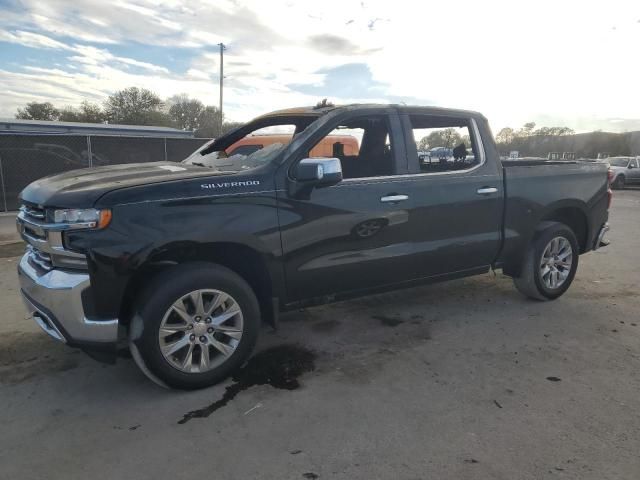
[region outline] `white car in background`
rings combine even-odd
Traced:
[[[612,174],[611,184],[614,189],[624,189],[626,185],[636,184],[640,184],[640,162],[638,157],[611,157],[606,160],[609,163]]]

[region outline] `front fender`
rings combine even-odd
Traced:
[[[227,197],[223,196],[143,202],[112,207],[113,213],[112,223],[102,231],[71,231],[66,239],[69,248],[87,253],[91,283],[91,292],[98,316],[115,318],[121,310],[126,288],[130,280],[142,266],[162,258],[165,252],[177,250],[199,250],[215,243],[231,243],[247,246],[266,258],[276,288],[283,288],[283,276],[279,260],[282,255],[278,225],[277,206],[274,192],[258,192]]]

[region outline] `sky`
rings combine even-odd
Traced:
[[[313,104],[326,97],[335,103],[375,102],[431,105],[478,110],[485,114],[495,132],[504,126],[518,127],[531,120],[542,126],[568,126],[579,132],[600,129],[607,131],[640,130],[640,1],[509,0],[390,1],[194,0],[0,0],[0,117],[13,117],[17,108],[31,101],[49,101],[58,106],[77,105],[84,100],[102,103],[110,93],[131,86],[150,88],[164,98],[183,93],[212,105],[218,105],[219,56],[217,43],[225,43],[224,109],[227,120],[244,121],[271,110]]]

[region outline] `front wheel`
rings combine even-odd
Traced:
[[[184,389],[193,389],[207,387],[225,379],[249,357],[257,340],[260,323],[260,312],[257,299],[249,285],[239,276],[229,269],[218,265],[203,263],[179,265],[155,277],[141,297],[138,304],[139,327],[133,326],[132,339],[144,364],[140,366],[144,373],[149,372],[170,387]]]
[[[577,270],[579,254],[579,247],[574,232],[566,225],[556,222],[546,222],[535,236],[528,249],[519,278],[513,278],[516,288],[525,296],[538,300],[552,300],[562,295],[570,286]]]

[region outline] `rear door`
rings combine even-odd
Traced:
[[[425,277],[460,272],[490,265],[498,253],[501,241],[501,226],[503,193],[501,177],[496,158],[488,158],[475,120],[470,117],[451,115],[433,115],[421,113],[417,110],[404,110],[401,116],[405,133],[410,174],[403,190],[409,198],[405,205],[409,214],[412,244],[415,251],[414,262],[417,277]],[[440,154],[419,160],[417,149],[424,152],[436,149]]]
[[[314,189],[308,199],[290,197],[284,184],[279,190],[278,207],[289,302],[349,291],[364,290],[410,279],[414,274],[410,254],[411,229],[404,193],[410,180],[406,175],[407,169],[403,135],[396,110],[386,108],[352,112],[330,122],[295,155],[291,162],[282,166],[291,173],[296,162],[320,150],[315,147],[332,137],[337,140],[331,145],[332,157],[341,158],[344,180],[331,187]],[[358,144],[358,149],[345,148],[345,135]]]

